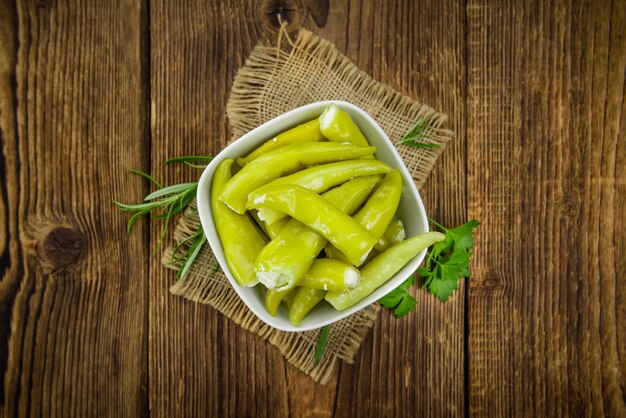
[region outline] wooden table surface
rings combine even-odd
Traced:
[[[364,1],[285,0],[279,1],[14,1],[0,0],[0,280],[0,409],[8,416],[340,416],[626,416],[626,140],[626,3],[622,1]],[[160,225],[142,220],[130,236],[125,231],[127,216],[113,208],[112,199],[139,201],[149,186],[125,171],[131,167],[143,169],[169,183],[194,180],[199,173],[183,168],[165,168],[162,163],[171,155],[216,154],[230,137],[225,108],[233,78],[258,40],[275,40],[279,13],[292,32],[302,26],[335,43],[358,66],[378,80],[447,114],[456,138],[439,161],[422,193],[430,215],[450,226],[474,217],[481,220],[472,277],[446,305],[419,289],[417,311],[399,321],[385,310],[364,342],[354,364],[339,366],[329,384],[322,387],[286,363],[276,348],[236,326],[214,310],[168,294],[175,274],[163,268],[154,247]]]

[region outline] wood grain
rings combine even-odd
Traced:
[[[165,160],[175,155],[215,155],[231,139],[224,112],[234,72],[241,66],[259,37],[262,27],[254,24],[259,18],[266,20],[265,14],[251,3],[237,2],[183,2],[155,1],[150,4],[151,56],[151,91],[152,173],[167,183],[196,180],[200,172],[180,167],[166,168],[162,165]],[[284,416],[288,414],[289,400],[285,379],[286,368],[279,352],[240,328],[208,306],[199,305],[170,295],[168,290],[175,280],[174,273],[164,269],[157,257],[153,258],[151,266],[150,320],[150,409],[155,416]],[[159,226],[154,225],[150,235],[157,234]]]
[[[624,302],[624,152],[624,78],[626,66],[625,11],[623,2],[590,2],[581,4],[564,2],[468,2],[468,193],[470,214],[482,219],[469,295],[469,350],[470,412],[477,416],[624,416]]]
[[[113,206],[112,199],[137,200],[145,191],[140,181],[122,174],[128,166],[142,167],[145,108],[142,51],[142,7],[132,2],[79,4],[69,3],[20,2],[13,4],[2,1],[0,8],[2,18],[0,101],[2,152],[2,225],[2,285],[2,413],[7,416],[83,416],[92,415],[139,416],[147,413],[147,303],[146,299],[148,242],[140,230],[128,237],[123,228],[124,218]]]
[[[0,343],[0,416],[271,416],[626,416],[626,256],[626,139],[626,3],[622,1],[425,1],[230,0],[221,2],[156,0],[101,2],[0,0]],[[128,167],[145,169],[167,184],[196,179],[200,172],[184,167],[163,167],[164,160],[177,155],[217,153],[231,137],[224,110],[234,75],[258,40],[275,41],[279,22],[287,22],[290,32],[305,27],[326,38],[371,76],[448,114],[457,137],[443,155],[422,192],[429,215],[451,226],[473,217],[481,219],[472,279],[445,305],[417,289],[418,311],[399,321],[384,310],[353,365],[342,365],[326,387],[314,383],[304,374],[290,367],[275,348],[235,325],[213,310],[168,294],[175,275],[164,269],[154,248],[161,225],[141,221],[129,237],[123,229],[127,217],[114,209],[111,200],[138,201],[150,190],[140,179],[124,174]]]

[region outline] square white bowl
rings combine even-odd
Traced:
[[[324,300],[306,316],[297,328],[289,322],[287,310],[281,306],[276,316],[272,316],[267,312],[264,301],[265,289],[262,284],[252,287],[243,287],[238,284],[229,270],[213,219],[210,200],[213,177],[217,166],[225,159],[243,157],[269,139],[290,128],[318,117],[328,104],[336,104],[348,113],[371,144],[377,147],[375,155],[378,159],[401,171],[403,182],[403,192],[396,215],[403,222],[408,238],[428,231],[427,217],[423,203],[410,174],[392,143],[376,121],[360,108],[350,103],[342,101],[323,101],[306,105],[285,113],[249,132],[229,145],[213,159],[204,171],[200,179],[197,195],[197,203],[200,220],[209,243],[221,267],[238,295],[257,317],[272,327],[285,331],[300,332],[318,328],[333,323],[346,317],[377,301],[397,287],[415,271],[425,256],[426,250],[422,251],[395,275],[361,302],[343,311],[337,311]]]

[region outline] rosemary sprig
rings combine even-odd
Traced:
[[[410,147],[417,148],[430,149],[439,148],[441,144],[428,143],[422,141],[429,139],[429,136],[424,132],[427,130],[429,122],[432,118],[432,114],[419,119],[401,139],[397,141],[397,144],[405,145]]]
[[[130,168],[129,171],[134,174],[138,175],[145,178],[155,185],[158,189],[163,187],[160,182],[159,182],[151,176],[148,174],[139,170],[134,169]]]
[[[149,215],[153,218],[165,219],[164,223],[157,246],[159,248],[164,238],[171,220],[173,216],[182,211],[193,199],[196,195],[197,187],[198,183],[183,183],[160,188],[146,196],[144,203],[134,204],[128,204],[116,201],[113,202],[123,211],[134,212],[127,224],[127,231],[130,233],[136,220],[145,215]],[[137,174],[147,178],[148,174],[135,170],[133,171]]]
[[[121,210],[133,213],[127,224],[127,230],[129,234],[135,222],[142,216],[147,216],[158,219],[165,219],[156,248],[159,249],[167,232],[170,223],[173,217],[185,209],[196,197],[198,182],[192,182],[176,184],[165,187],[153,177],[142,171],[130,168],[130,172],[146,179],[157,188],[147,195],[142,203],[129,204],[113,201]],[[206,240],[201,224],[195,234],[179,243],[174,250],[173,262],[183,262],[177,274],[177,278],[182,278],[187,272],[200,251]],[[213,157],[191,156],[183,156],[167,160],[165,164],[182,163],[195,168],[204,168],[204,166],[193,163],[203,162],[208,163]],[[180,253],[185,246],[185,251]]]
[[[322,327],[316,347],[314,355],[313,367],[317,367],[322,358],[327,346],[329,336],[330,326],[326,325],[327,326]]]
[[[182,261],[182,264],[176,275],[179,279],[184,277],[195,260],[199,253],[203,245],[206,241],[206,237],[203,231],[202,225],[199,225],[196,233],[179,243],[174,250],[171,263]],[[177,254],[185,243],[192,242],[183,254],[177,257]]]
[[[206,168],[207,165],[212,161],[213,157],[207,156],[179,156],[166,160],[165,163],[167,165],[175,163],[182,163],[193,168],[202,169]],[[205,163],[205,165],[199,164],[194,163]]]

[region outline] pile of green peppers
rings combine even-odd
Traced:
[[[316,305],[325,300],[338,310],[344,310],[361,301],[393,276],[422,250],[443,238],[443,234],[431,232],[407,238],[401,221],[394,218],[401,197],[403,184],[400,172],[373,157],[376,148],[371,146],[347,112],[335,105],[329,105],[320,117],[286,131],[270,139],[245,157],[223,160],[217,168],[212,182],[211,203],[214,220],[229,269],[241,286],[254,286],[260,283],[266,287],[265,302],[268,312],[275,316],[282,303],[287,307],[290,322],[296,326]]]

